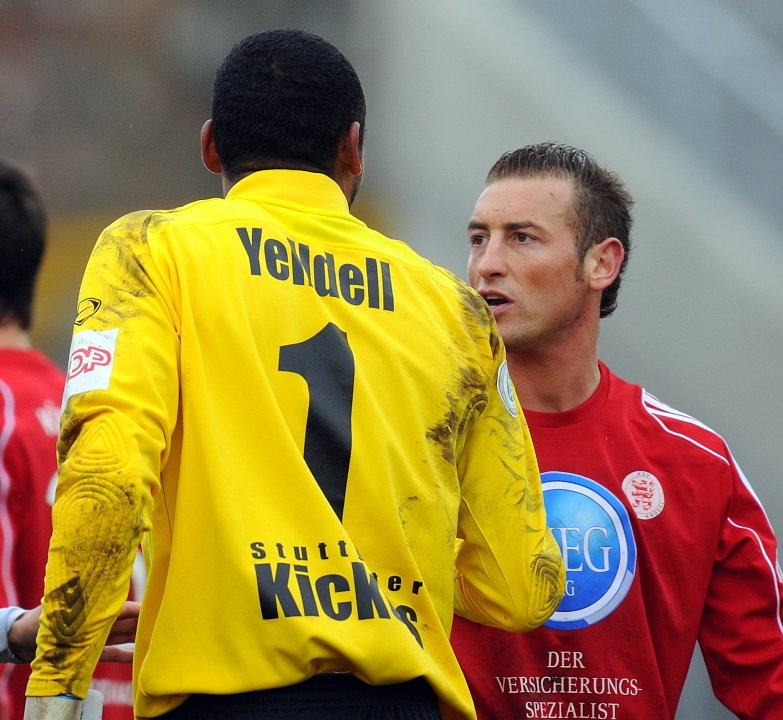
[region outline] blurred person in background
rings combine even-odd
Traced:
[[[514,635],[456,618],[452,638],[482,719],[554,718],[673,719],[698,640],[717,699],[743,720],[783,719],[783,633],[777,541],[764,510],[723,439],[697,420],[666,405],[645,390],[618,377],[598,359],[599,320],[613,313],[630,249],[632,199],[619,178],[582,150],[555,143],[542,143],[506,153],[493,165],[469,223],[469,279],[492,309],[507,348],[509,369],[532,435],[542,477],[549,524],[561,546],[567,573],[565,598],[542,628]]]
[[[35,607],[40,603],[51,528],[51,506],[57,474],[55,447],[65,378],[61,370],[31,343],[30,334],[35,285],[45,249],[47,228],[43,202],[30,173],[10,160],[0,159],[0,606]],[[3,718],[21,719],[23,711],[25,687],[29,673],[29,666],[8,663],[0,666],[0,700]],[[10,621],[22,610],[9,610]]]
[[[134,550],[144,531],[149,531],[149,577],[140,615],[134,663],[135,712],[139,718],[243,719],[475,718],[467,686],[448,639],[454,612],[511,630],[527,630],[547,620],[563,593],[562,559],[546,522],[536,462],[506,369],[505,356],[490,309],[468,285],[405,246],[370,229],[349,212],[363,174],[365,96],[352,65],[334,46],[318,36],[293,29],[252,34],[233,48],[216,73],[211,116],[201,131],[204,166],[221,175],[224,195],[167,211],[142,211],[122,217],[101,234],[85,271],[73,339],[58,452],[60,473],[38,649],[27,691],[28,720],[44,720],[50,711],[77,718],[101,646],[126,592]]]
[[[46,245],[47,223],[42,198],[30,171],[7,159],[0,159],[0,607],[4,607],[0,629],[0,714],[1,720],[21,720],[24,710],[24,696],[34,638],[39,608],[25,613],[24,608],[36,608],[41,601],[49,541],[52,532],[51,509],[57,480],[56,443],[65,377],[62,371],[32,344],[30,336],[35,287]],[[131,718],[130,666],[101,666],[96,673],[96,680],[107,691],[104,717],[119,720]],[[125,651],[115,648],[108,654],[114,659],[128,659]],[[126,642],[133,632],[127,633],[117,642]]]

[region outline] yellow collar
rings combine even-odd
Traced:
[[[335,181],[321,173],[297,170],[281,170],[257,171],[243,178],[230,188],[226,199],[244,199],[258,201],[259,196],[288,203],[293,203],[341,213],[350,213],[346,197]]]

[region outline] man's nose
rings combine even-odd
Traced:
[[[496,238],[490,237],[485,246],[483,251],[477,261],[477,269],[480,275],[485,278],[505,274],[507,266],[502,242]]]

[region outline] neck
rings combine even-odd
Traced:
[[[0,324],[0,349],[28,349],[32,347],[30,337],[28,332],[24,330],[18,325],[14,323],[9,323],[5,324]]]
[[[597,342],[586,348],[570,347],[557,350],[529,351],[508,351],[508,363],[509,371],[523,409],[540,412],[562,412],[572,409],[587,400],[596,390],[600,382],[600,373],[597,354]]]

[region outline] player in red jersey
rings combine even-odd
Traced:
[[[41,600],[49,542],[52,530],[51,511],[57,475],[55,448],[65,376],[53,362],[31,344],[30,331],[35,284],[45,248],[46,217],[41,198],[29,174],[11,162],[0,159],[0,606],[37,607]],[[23,717],[25,689],[30,670],[28,665],[18,663],[32,658],[15,656],[6,641],[0,664],[0,720],[19,720]],[[105,720],[131,719],[131,665],[100,665],[94,676],[105,692]],[[17,611],[7,616],[4,632],[18,615]]]
[[[631,198],[617,177],[584,152],[567,146],[545,143],[507,153],[493,166],[470,221],[469,279],[491,306],[507,348],[509,368],[528,422],[541,470],[549,524],[559,542],[567,570],[566,596],[545,626],[524,634],[510,634],[457,618],[451,639],[466,673],[481,718],[488,720],[554,718],[660,720],[674,717],[696,641],[700,643],[716,697],[741,719],[770,720],[783,717],[783,628],[780,605],[781,583],[776,541],[767,516],[723,439],[697,420],[667,406],[640,387],[620,379],[598,360],[599,319],[614,311],[621,277],[628,258]]]

